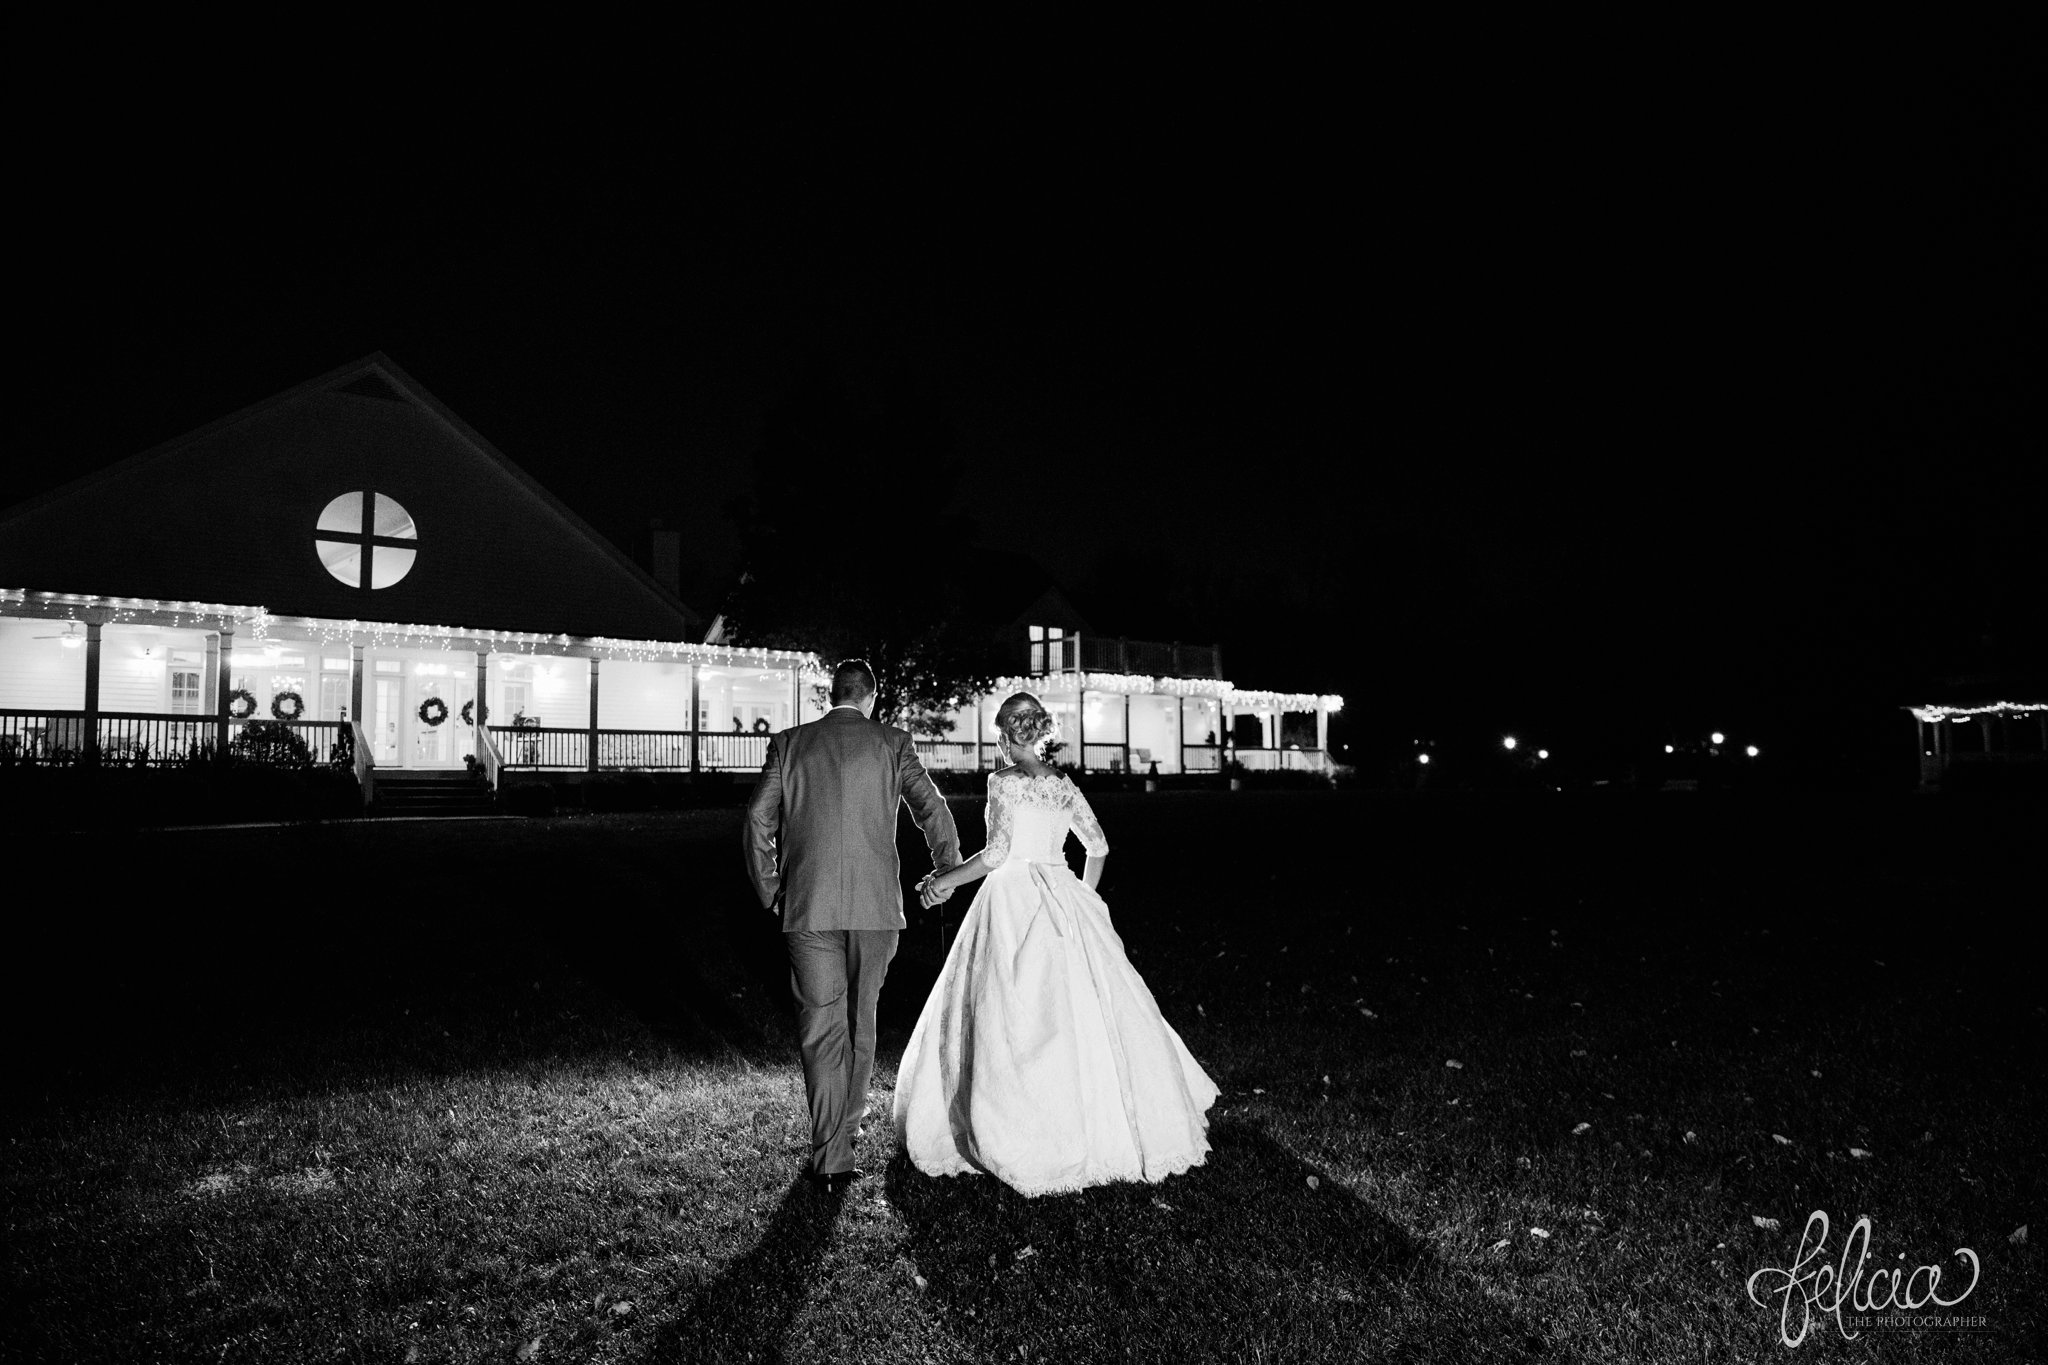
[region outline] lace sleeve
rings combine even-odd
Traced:
[[[986,841],[980,857],[988,868],[993,869],[1000,866],[1007,860],[1012,839],[1013,812],[1006,788],[1006,784],[997,780],[997,775],[992,773],[987,781],[986,830]]]
[[[1109,850],[1108,842],[1100,824],[1085,797],[1077,788],[1070,785],[1070,819],[1073,831],[1082,843],[1087,854],[1092,857],[1105,857]]]

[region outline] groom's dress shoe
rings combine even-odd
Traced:
[[[864,1172],[858,1167],[842,1171],[829,1173],[813,1173],[812,1180],[816,1188],[827,1193],[842,1193],[856,1180],[862,1178]]]

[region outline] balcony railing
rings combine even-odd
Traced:
[[[1032,644],[1031,671],[1036,674],[1079,671],[1120,673],[1163,677],[1222,678],[1220,650],[1212,645],[1193,645],[1090,635],[1070,635],[1057,640]]]

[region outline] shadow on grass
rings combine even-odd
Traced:
[[[845,1192],[821,1192],[800,1175],[791,1185],[756,1245],[700,1290],[676,1316],[660,1326],[642,1359],[649,1361],[781,1361],[788,1328],[815,1286],[816,1270],[843,1207]]]
[[[1027,1200],[991,1177],[929,1178],[899,1153],[887,1171],[887,1194],[910,1230],[908,1251],[947,1327],[991,1358],[1039,1360],[1518,1361],[1545,1356],[1541,1334],[1486,1297],[1482,1288],[1448,1269],[1410,1235],[1255,1127],[1225,1119],[1214,1121],[1207,1164],[1158,1185],[1123,1184]]]

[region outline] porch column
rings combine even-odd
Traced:
[[[205,652],[201,683],[202,687],[201,708],[203,713],[212,714],[218,707],[219,639],[215,633],[209,632],[205,638]]]
[[[1077,686],[1076,743],[1078,772],[1087,773],[1085,729],[1085,685]],[[1082,680],[1077,675],[1077,683]]]
[[[228,749],[229,698],[232,685],[232,662],[234,630],[225,624],[218,635],[216,700],[215,753],[217,761],[225,761]]]
[[[788,729],[801,723],[802,699],[802,673],[797,664],[790,664],[791,690],[790,694],[791,706]]]
[[[99,762],[98,724],[99,720],[102,625],[95,621],[88,620],[86,628],[86,658],[85,663],[83,736],[84,760],[89,767]]]
[[[1176,697],[1174,705],[1176,740],[1176,771],[1184,775],[1187,771],[1185,760],[1185,707],[1186,695]],[[1176,643],[1176,672],[1178,673],[1178,647]]]
[[[979,772],[985,768],[985,725],[983,715],[983,699],[977,695],[974,710],[976,772]]]
[[[475,756],[480,766],[484,761],[487,743],[487,685],[489,652],[480,650],[476,652],[475,686],[472,712],[474,717],[473,734],[473,747]]]
[[[694,775],[700,771],[701,729],[701,717],[699,664],[693,661],[689,666],[690,690],[690,772]]]
[[[1124,699],[1123,736],[1123,765],[1126,775],[1133,771],[1132,750],[1130,731],[1130,693],[1126,692],[1122,695]]]
[[[360,730],[364,721],[363,702],[365,691],[365,671],[364,646],[353,641],[350,646],[350,705],[349,716],[352,723]]]
[[[1320,761],[1325,770],[1331,765],[1332,759],[1329,753],[1328,736],[1328,713],[1326,700],[1319,696],[1316,703],[1315,713],[1316,721],[1316,746],[1321,756]]]
[[[586,771],[592,773],[598,771],[599,764],[598,745],[599,675],[600,660],[594,656],[589,659],[589,706],[587,736],[587,756]]]

